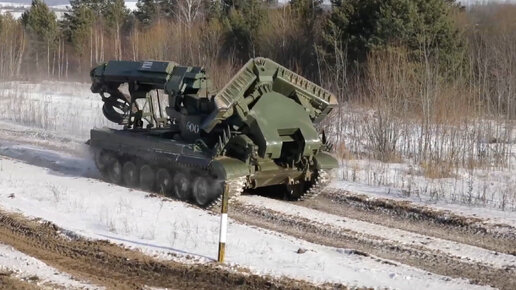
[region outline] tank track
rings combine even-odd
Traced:
[[[229,191],[229,198],[228,202],[231,203],[239,196],[241,195],[245,188],[246,181],[246,177],[244,176],[227,180],[226,183],[228,185]],[[223,196],[221,193],[221,195],[209,204],[206,208],[206,209],[211,210],[219,209],[222,204]]]
[[[318,176],[315,181],[313,185],[302,195],[297,199],[300,201],[309,200],[314,198],[321,194],[325,187],[328,186],[331,180],[329,171],[323,170],[318,171]]]
[[[315,181],[313,185],[302,195],[296,200],[301,201],[313,199],[320,195],[324,189],[328,186],[331,181],[331,176],[330,172],[325,170],[318,171],[318,176]],[[229,204],[235,201],[243,192],[245,188],[246,180],[246,176],[242,177],[236,178],[226,181],[229,186]],[[219,209],[222,203],[223,196],[221,194],[219,197],[206,207],[209,210],[214,210]]]
[[[331,181],[330,172],[325,170],[321,170],[317,172],[317,176],[312,186],[296,199],[295,200],[301,201],[313,199],[318,196]],[[234,178],[224,181],[228,185],[229,195],[229,202],[230,204],[240,196],[246,188],[247,178],[245,175],[240,177]],[[223,197],[223,193],[222,193],[207,205],[199,207],[209,210],[216,210],[222,205]],[[193,166],[188,166],[185,164],[177,164],[172,168],[166,168],[172,172],[175,170],[194,169],[198,172],[203,172],[207,169]],[[121,155],[111,151],[107,151],[122,163],[123,159]],[[105,180],[109,180],[109,176],[99,168]],[[189,203],[196,205],[197,204],[190,199]],[[138,158],[131,156],[133,161],[134,161]],[[149,163],[155,167],[159,167],[155,164]],[[166,195],[172,198],[177,198],[173,196]]]
[[[101,151],[108,154],[113,158],[110,162],[117,160],[122,164],[126,161],[131,161],[138,165],[147,164],[155,169],[159,168],[163,168],[169,171],[172,176],[174,172],[179,171],[186,172],[189,170],[196,172],[202,176],[204,175],[208,176],[208,168],[197,166],[193,164],[177,163],[172,166],[166,166],[157,164],[135,156],[134,155],[122,154],[109,150],[98,150],[96,151],[92,150],[92,153],[96,156]],[[224,181],[229,187],[229,202],[232,202],[233,199],[241,195],[245,188],[247,179],[246,175]],[[193,197],[193,192],[190,199],[184,201],[190,204],[198,206],[204,209],[213,210],[222,204],[223,194],[222,191],[214,200],[203,206],[196,203]],[[101,174],[103,179],[108,182],[113,183],[109,176],[107,169],[102,170],[97,163],[96,165]],[[173,194],[160,192],[155,187],[151,192],[166,196],[169,198],[177,200],[182,200]],[[119,183],[115,183],[123,186],[128,186],[121,182]]]

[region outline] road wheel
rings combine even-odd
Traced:
[[[191,188],[190,181],[186,174],[185,174],[181,172],[177,172],[174,176],[173,182],[173,186],[174,192],[176,196],[179,200],[186,200],[190,199],[191,195]]]
[[[223,192],[217,192],[219,187],[220,186],[214,186],[213,182],[209,178],[200,176],[195,178],[193,184],[193,195],[195,200],[198,205],[203,207],[207,205],[212,201],[219,195]]]
[[[107,172],[108,176],[110,182],[117,184],[122,184],[122,166],[119,160],[115,159],[114,160],[108,168]]]
[[[173,187],[173,182],[170,174],[169,171],[163,168],[161,168],[157,171],[156,176],[156,183],[158,191],[162,194],[169,195],[170,195],[171,192]]]
[[[95,164],[98,170],[105,176],[108,171],[109,167],[115,159],[113,155],[114,154],[109,153],[104,150],[99,150],[95,152]]]
[[[155,177],[154,171],[152,167],[146,164],[140,168],[139,175],[139,182],[142,189],[147,191],[151,191],[154,189]]]
[[[139,184],[139,179],[137,166],[133,162],[129,161],[125,162],[122,169],[123,177],[124,184],[128,186],[129,187],[134,188],[138,186]]]

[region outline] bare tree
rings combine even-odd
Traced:
[[[202,0],[183,0],[177,2],[176,17],[183,23],[189,27],[200,15],[203,2]]]

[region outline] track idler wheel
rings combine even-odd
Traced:
[[[124,184],[129,187],[134,188],[138,187],[139,183],[139,174],[137,166],[133,162],[129,161],[128,161],[126,162],[125,162],[122,168],[123,180]]]
[[[139,176],[139,180],[140,186],[143,190],[149,191],[151,191],[154,189],[155,179],[155,174],[154,169],[150,166],[146,164],[140,168]]]
[[[174,176],[173,181],[173,189],[176,196],[179,200],[189,200],[191,196],[191,186],[190,181],[188,177],[185,173],[181,172],[177,172]]]
[[[162,194],[169,195],[170,195],[171,192],[173,188],[173,181],[169,171],[163,168],[159,168],[156,174],[156,183],[158,191]]]
[[[103,150],[99,150],[95,152],[95,164],[98,170],[104,175],[106,175],[108,168],[115,159],[114,155]]]
[[[104,150],[100,150],[95,153],[95,163],[97,168],[105,179],[112,183],[119,184],[123,183],[122,172],[122,166],[120,162],[115,155],[111,153]]]

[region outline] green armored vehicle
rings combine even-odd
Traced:
[[[220,92],[213,92],[209,78],[202,67],[187,67],[171,62],[146,61],[142,62],[112,61],[94,68],[91,73],[92,92],[100,94],[104,102],[103,111],[106,118],[122,126],[120,130],[103,128],[91,130],[90,146],[94,149],[96,165],[105,178],[114,183],[151,190],[155,190],[182,200],[190,200],[203,207],[210,207],[220,202],[223,191],[226,187],[231,197],[240,194],[243,190],[280,192],[290,200],[306,199],[317,195],[329,181],[328,171],[338,166],[337,161],[329,152],[331,146],[326,142],[323,131],[320,135],[314,126],[329,114],[337,104],[335,96],[329,92],[269,59],[256,58],[250,60]]]

